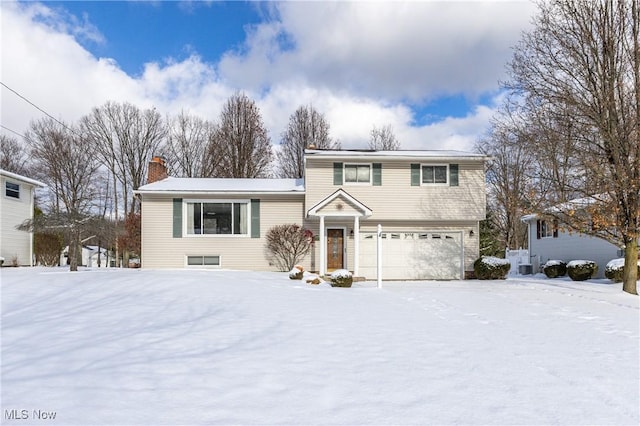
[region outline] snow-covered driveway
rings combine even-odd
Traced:
[[[350,289],[313,286],[288,279],[288,274],[221,271],[88,270],[70,274],[63,269],[1,269],[2,325],[2,424],[112,425],[157,424],[624,424],[640,424],[640,379],[639,298],[622,293],[620,285],[534,278],[484,282],[475,281],[384,283],[384,289],[375,289],[375,283],[357,283]]]

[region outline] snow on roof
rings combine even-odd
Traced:
[[[8,177],[16,180],[20,180],[27,183],[40,187],[45,188],[46,186],[47,185],[41,182],[21,175],[4,170],[5,169],[0,169],[0,175]]]
[[[304,179],[278,179],[244,178],[181,178],[169,177],[165,179],[142,186],[135,191],[137,193],[170,193],[174,192],[187,193],[207,193],[216,192],[239,193],[304,193]]]
[[[412,158],[420,158],[446,160],[487,160],[491,158],[485,155],[471,152],[450,150],[391,150],[387,151],[365,150],[312,150],[308,149],[304,151],[306,156],[313,156],[343,158],[347,158],[360,157],[358,158],[375,157]]]
[[[550,214],[559,214],[571,210],[583,209],[597,203],[609,201],[610,197],[608,194],[600,194],[591,196],[573,199],[548,208],[544,211]],[[521,216],[521,222],[526,222],[540,218],[542,214],[534,213]]]

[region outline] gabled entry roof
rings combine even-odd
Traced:
[[[366,206],[342,189],[339,189],[318,203],[307,211],[308,216],[364,216],[372,216],[372,211]],[[334,201],[344,199],[353,208],[351,212],[343,211],[345,212],[340,212],[340,208],[338,205],[336,212],[324,214],[320,211],[334,202]]]

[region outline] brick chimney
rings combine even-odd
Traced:
[[[164,159],[159,156],[154,156],[151,160],[148,167],[148,175],[147,184],[162,180],[168,177],[167,170]]]

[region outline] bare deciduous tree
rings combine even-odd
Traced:
[[[215,163],[220,165],[214,171],[215,177],[241,178],[261,178],[269,176],[273,154],[270,140],[259,110],[255,102],[244,94],[235,94],[229,98],[222,111],[219,125],[213,133],[209,147],[209,153],[210,159],[215,159]]]
[[[340,149],[340,143],[331,139],[329,135],[330,126],[323,115],[310,106],[300,106],[290,117],[287,129],[282,135],[280,150],[277,155],[278,165],[278,176],[285,178],[302,178],[304,175],[304,153],[305,149],[312,147],[316,149]]]
[[[82,130],[88,137],[90,142],[87,148],[97,153],[110,172],[112,184],[115,226],[118,229],[121,212],[124,218],[131,212],[138,212],[140,208],[140,202],[138,198],[133,196],[133,191],[146,182],[148,163],[152,155],[157,154],[166,134],[166,130],[162,118],[156,109],[141,110],[137,107],[129,103],[106,102],[103,106],[93,109],[91,114],[82,118],[81,123]],[[128,264],[127,253],[124,252],[124,265]],[[116,242],[116,257],[119,261],[118,245]]]
[[[532,163],[528,159],[527,144],[522,140],[521,127],[518,118],[514,116],[506,103],[502,112],[494,117],[491,128],[490,133],[476,144],[477,151],[490,157],[486,173],[488,198],[490,205],[491,217],[487,219],[493,222],[486,228],[496,230],[501,245],[501,249],[526,247],[526,226],[521,222],[521,218],[525,213],[531,181],[530,177],[533,173]]]
[[[205,170],[211,169],[210,165],[205,163],[207,157],[208,145],[210,141],[213,129],[213,125],[205,120],[182,111],[177,117],[167,119],[167,139],[165,144],[162,149],[162,153],[166,160],[170,175],[181,177],[207,177],[208,175]]]
[[[135,212],[139,211],[139,201],[131,193],[145,182],[147,172],[148,162],[152,155],[158,151],[160,145],[164,139],[166,131],[163,121],[157,110],[153,109],[141,110],[133,104],[108,102],[102,106],[93,109],[91,114],[82,118],[81,123],[84,131],[90,139],[92,148],[98,153],[112,175],[115,207],[118,215],[118,199],[121,197],[124,215],[131,211]]]
[[[638,239],[640,235],[640,0],[552,0],[539,3],[539,13],[534,22],[534,29],[523,35],[510,64],[510,81],[507,85],[525,99],[525,105],[545,113],[545,119],[535,122],[546,141],[564,141],[569,144],[568,161],[573,172],[583,180],[578,188],[572,182],[569,188],[559,180],[541,176],[546,181],[556,186],[556,191],[579,194],[583,202],[555,205],[555,211],[561,220],[573,229],[605,238],[625,248],[624,291],[637,294],[637,279]],[[538,155],[549,149],[549,143],[531,143],[531,149]],[[543,208],[545,199],[541,196],[539,205]]]
[[[400,144],[396,137],[394,133],[393,128],[390,124],[388,124],[380,128],[374,126],[371,131],[370,134],[369,148],[373,150],[380,150],[384,151],[391,150],[400,150]]]
[[[30,223],[26,223],[23,228],[35,231],[50,231],[63,233],[68,237],[71,271],[77,271],[77,254],[84,231],[90,229],[89,223],[96,194],[96,181],[99,175],[100,163],[92,151],[87,149],[88,141],[78,129],[52,119],[46,118],[31,124],[26,136],[31,149],[31,159],[38,178],[48,185],[53,192],[54,197],[49,206],[49,215],[39,215]]]
[[[27,151],[23,145],[15,138],[2,134],[0,137],[0,168],[7,171],[23,175],[27,173],[27,162],[28,158]]]

